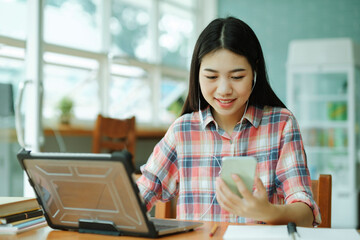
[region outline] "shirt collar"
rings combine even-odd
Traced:
[[[208,105],[205,109],[200,111],[200,118],[202,118],[202,128],[205,129],[208,124],[212,122],[216,125],[216,129],[218,126],[215,120],[212,115],[210,105]]]
[[[256,106],[252,105],[249,105],[249,106],[246,113],[244,117],[246,119],[256,128],[258,128],[261,122],[261,120],[263,116],[263,107]]]
[[[247,119],[256,129],[260,124],[261,120],[263,116],[263,107],[249,105],[245,114],[244,119]],[[208,107],[203,110],[201,110],[200,118],[202,118],[202,127],[203,129],[212,122],[215,124],[216,128],[218,128],[218,125],[213,117],[211,110],[210,105]]]

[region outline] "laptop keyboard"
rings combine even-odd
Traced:
[[[172,226],[166,225],[155,224],[155,229],[158,231],[166,230],[169,229],[176,228],[176,226]]]
[[[173,220],[159,219],[154,219],[154,217],[151,221],[153,222],[156,229],[157,230],[163,230],[175,228],[184,227],[188,224],[185,222]]]

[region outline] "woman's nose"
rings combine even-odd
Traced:
[[[223,95],[223,96],[228,95],[232,93],[232,87],[229,79],[225,78],[226,77],[221,77],[218,82],[218,86],[217,89],[218,94]]]

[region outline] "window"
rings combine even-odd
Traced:
[[[3,45],[2,47],[0,44],[0,83],[12,83],[14,95],[16,95],[19,83],[25,78],[24,73],[25,75],[25,70],[24,61],[23,61],[25,53],[23,48],[7,46]]]
[[[122,118],[135,115],[138,124],[149,125],[168,125],[179,115],[186,93],[192,48],[199,32],[199,23],[205,22],[203,10],[198,8],[204,0],[105,0],[46,0],[44,10],[44,75],[43,82],[44,90],[43,111],[44,123],[57,121],[59,116],[58,103],[64,97],[70,97],[74,103],[73,115],[76,120],[94,121],[99,112],[117,118]],[[19,82],[25,79],[24,69],[27,8],[27,0],[0,0],[0,71],[1,81],[11,81],[16,88]],[[206,4],[214,4],[215,1],[206,1]]]
[[[118,64],[112,64],[111,75],[112,75],[109,87],[109,111],[111,116],[117,118],[127,118],[134,115],[137,117],[137,122],[144,122],[142,123],[150,122],[152,118],[151,95],[151,84],[149,80],[149,74],[143,69],[139,67],[122,65]]]
[[[0,0],[0,35],[16,38],[24,40],[27,34],[26,30],[27,28],[26,19],[27,13],[27,6],[26,1],[16,0]]]
[[[119,117],[133,113],[137,118],[137,122],[145,124],[169,124],[179,115],[184,99],[185,90],[187,86],[188,72],[192,50],[197,34],[196,23],[199,16],[196,1],[172,1],[156,0],[142,1],[114,0],[112,8],[110,30],[112,39],[111,52],[114,57],[111,60],[111,65],[119,67],[123,64],[128,65],[129,61],[147,73],[140,77],[128,76],[117,77],[112,73],[110,88],[112,92],[117,92],[117,94],[112,94],[108,111],[111,116]],[[122,96],[127,96],[126,102],[121,102]],[[134,91],[129,94],[125,91]],[[134,86],[139,86],[137,90]]]
[[[110,21],[110,30],[112,42],[111,47],[111,51],[113,54],[135,58],[140,60],[151,61],[151,57],[153,56],[150,32],[150,18],[151,20],[150,11],[152,1],[134,1],[114,0],[112,3],[112,11]]]
[[[100,14],[99,7],[100,9],[100,0],[84,0],[80,1],[74,0],[47,0],[46,2],[44,14],[44,41],[48,43],[80,49],[84,49],[94,51],[100,51],[101,49]]]
[[[185,100],[185,96],[187,92],[187,85],[185,79],[187,78],[175,78],[172,76],[168,76],[164,75],[162,76],[161,91],[160,114],[160,120],[163,122],[171,122],[175,120],[180,114]]]
[[[46,63],[44,66],[44,85],[43,113],[44,119],[49,119],[55,116],[59,116],[59,102],[65,97],[71,99],[74,103],[73,115],[78,119],[89,120],[95,119],[100,109],[99,102],[98,85],[97,76],[98,62],[94,60],[83,58],[51,53],[45,53],[44,58]]]
[[[193,11],[189,11],[180,9],[175,5],[173,5],[165,2],[161,4],[160,11],[160,17],[158,26],[159,28],[159,35],[158,39],[160,48],[161,60],[161,64],[187,69],[190,65],[190,58],[193,45],[192,43],[195,39],[195,16]]]

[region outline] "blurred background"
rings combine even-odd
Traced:
[[[123,0],[0,0],[0,183],[0,196],[21,196],[26,192],[23,175],[15,155],[20,148],[17,138],[22,138],[27,146],[38,151],[48,151],[91,152],[92,130],[98,113],[117,118],[136,116],[137,128],[143,131],[137,136],[136,159],[136,168],[145,163],[155,145],[163,135],[169,125],[179,114],[187,92],[189,69],[193,47],[200,32],[215,17],[235,16],[249,24],[257,35],[263,48],[270,82],[275,92],[287,105],[299,122],[307,154],[311,177],[316,180],[320,173],[333,174],[333,227],[358,227],[360,138],[359,129],[360,111],[359,107],[360,75],[360,1],[354,0]],[[61,115],[68,111],[71,117],[66,124],[61,122]],[[17,123],[19,131],[17,136],[15,128]],[[15,122],[15,111],[18,118]]]

